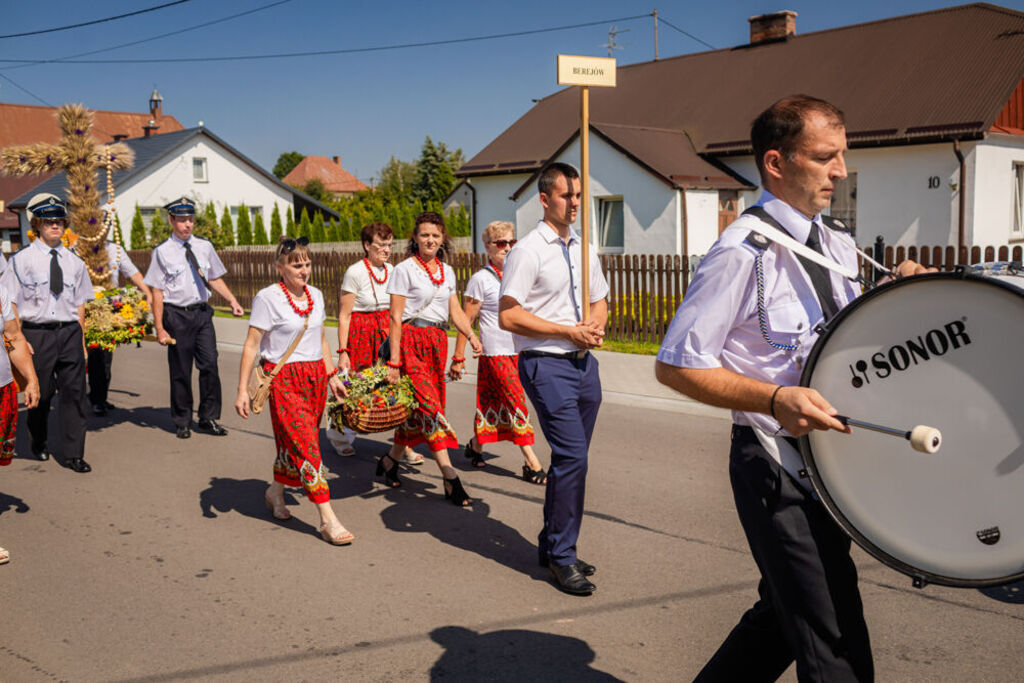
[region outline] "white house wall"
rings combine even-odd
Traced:
[[[703,190],[687,189],[684,194],[686,203],[687,245],[689,254],[704,256],[718,237],[718,210],[719,206],[717,190]],[[674,253],[682,253],[680,246],[680,251]]]
[[[975,149],[974,177],[968,180],[973,186],[974,203],[968,205],[968,224],[973,226],[973,244],[981,246],[992,246],[1023,242],[1020,235],[1012,236],[1014,214],[1013,203],[1015,189],[1014,174],[1014,164],[1024,164],[1024,137],[993,134],[987,140],[979,142]]]
[[[214,201],[219,218],[225,206],[236,206],[244,202],[249,207],[262,207],[265,228],[269,232],[269,222],[275,201],[283,218],[293,201],[292,193],[276,185],[205,135],[189,139],[184,145],[164,156],[162,160],[133,182],[117,189],[117,204],[125,240],[129,239],[130,223],[136,205],[143,207],[161,207],[172,200],[185,194],[196,200],[200,205]],[[193,157],[206,157],[208,182],[198,182],[193,179]]]
[[[480,253],[484,252],[482,237],[484,228],[492,221],[510,221],[517,225],[518,233],[520,237],[524,234],[522,225],[517,220],[516,203],[508,198],[529,178],[529,174],[485,176],[472,178],[471,182],[476,192],[476,214],[474,218],[477,232],[474,251]]]

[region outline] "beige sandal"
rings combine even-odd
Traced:
[[[10,553],[7,549],[0,547],[0,564],[7,564],[10,560]]]
[[[347,545],[352,543],[354,539],[354,535],[338,523],[342,531],[337,535],[332,536],[329,531],[327,523],[322,524],[319,528],[320,533],[324,540],[334,545]]]

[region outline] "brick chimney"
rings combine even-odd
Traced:
[[[340,167],[341,166],[340,161],[340,156],[332,156],[332,159],[333,163],[334,163]]]
[[[748,21],[750,25],[750,44],[754,44],[785,39],[796,34],[796,21],[797,13],[789,10],[784,10],[778,12],[750,17]]]

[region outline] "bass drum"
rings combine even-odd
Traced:
[[[954,586],[979,587],[1009,584],[1024,578],[1024,290],[1004,277],[990,277],[959,270],[954,273],[935,273],[899,280],[872,290],[846,307],[829,323],[809,356],[800,384],[817,389],[843,416],[909,431],[916,425],[932,426],[942,431],[942,448],[935,454],[917,452],[906,440],[854,427],[852,435],[817,430],[799,440],[802,459],[816,492],[834,519],[861,547],[885,564],[912,577],[918,587],[928,582]]]

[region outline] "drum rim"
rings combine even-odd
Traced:
[[[857,545],[877,560],[912,579],[915,585],[920,587],[928,583],[955,587],[978,588],[1002,586],[1024,580],[1024,571],[1002,577],[983,579],[968,579],[943,575],[921,569],[891,555],[878,547],[861,533],[843,514],[820,477],[814,458],[809,439],[806,435],[798,438],[799,451],[804,468],[816,494],[832,518]],[[828,340],[843,320],[860,307],[886,291],[928,280],[971,280],[1002,288],[1024,299],[1024,290],[991,276],[972,273],[961,267],[952,272],[927,273],[886,283],[864,293],[842,309],[824,328],[824,332],[811,349],[801,375],[800,386],[808,387],[819,357]]]

